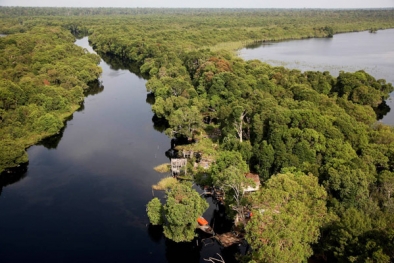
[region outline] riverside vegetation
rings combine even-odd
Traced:
[[[16,33],[0,39],[0,139],[0,172],[6,168],[15,166],[28,160],[25,149],[29,146],[48,136],[55,134],[63,127],[63,121],[80,107],[84,97],[83,90],[89,87],[87,83],[97,80],[102,70],[97,65],[100,58],[96,55],[87,53],[81,48],[74,45],[74,38],[71,33],[59,27],[36,27],[24,33]]]
[[[394,258],[394,137],[393,128],[377,122],[379,107],[393,90],[393,86],[362,71],[352,73],[342,72],[335,78],[327,72],[303,72],[272,66],[256,60],[245,61],[235,56],[233,50],[251,42],[314,37],[331,37],[336,33],[394,27],[394,9],[383,10],[256,10],[198,9],[30,8],[0,7],[0,32],[10,35],[0,39],[1,65],[0,130],[3,153],[0,159],[2,169],[26,160],[24,149],[45,135],[56,133],[63,118],[75,109],[82,98],[82,86],[97,78],[100,72],[96,65],[99,58],[71,45],[74,39],[70,34],[86,34],[97,52],[114,56],[139,66],[142,73],[148,76],[147,89],[155,98],[152,109],[156,116],[166,121],[166,135],[191,138],[199,142],[189,146],[214,162],[208,170],[193,171],[196,182],[221,186],[226,192],[226,204],[229,217],[242,214],[243,208],[251,209],[254,215],[244,227],[246,238],[252,249],[243,259],[258,262],[300,262],[312,256],[328,262],[391,262]],[[208,207],[188,183],[174,183],[168,191],[164,206],[157,198],[148,203],[148,215],[152,224],[163,224],[165,236],[177,242],[193,240],[195,219]],[[255,193],[247,195],[239,194],[246,182],[243,174],[250,171],[258,173],[263,186]]]

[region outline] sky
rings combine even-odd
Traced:
[[[394,8],[394,0],[214,0],[196,0],[192,1],[180,0],[0,0],[0,6],[42,6],[71,7],[158,7],[174,8],[179,7],[202,8],[380,8],[389,7]]]

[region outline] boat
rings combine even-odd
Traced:
[[[197,228],[208,234],[214,235],[215,234],[213,230],[209,225],[207,220],[204,218],[200,216],[197,220]]]

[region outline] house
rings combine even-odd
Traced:
[[[243,189],[244,193],[247,192],[252,192],[256,191],[260,188],[261,182],[260,184],[260,179],[258,174],[248,173],[244,175],[246,178],[251,180],[253,181],[255,185],[249,185]]]
[[[172,160],[171,158],[171,172],[173,176],[181,175],[180,174],[181,170],[184,166],[184,171],[186,176],[186,171],[187,159],[183,158],[176,158],[178,159],[173,158]]]

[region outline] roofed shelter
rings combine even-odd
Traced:
[[[253,192],[259,190],[261,183],[260,184],[260,179],[258,174],[248,173],[244,175],[246,178],[252,180],[254,182],[255,186],[250,185],[246,187],[243,189],[244,193],[247,192]]]

